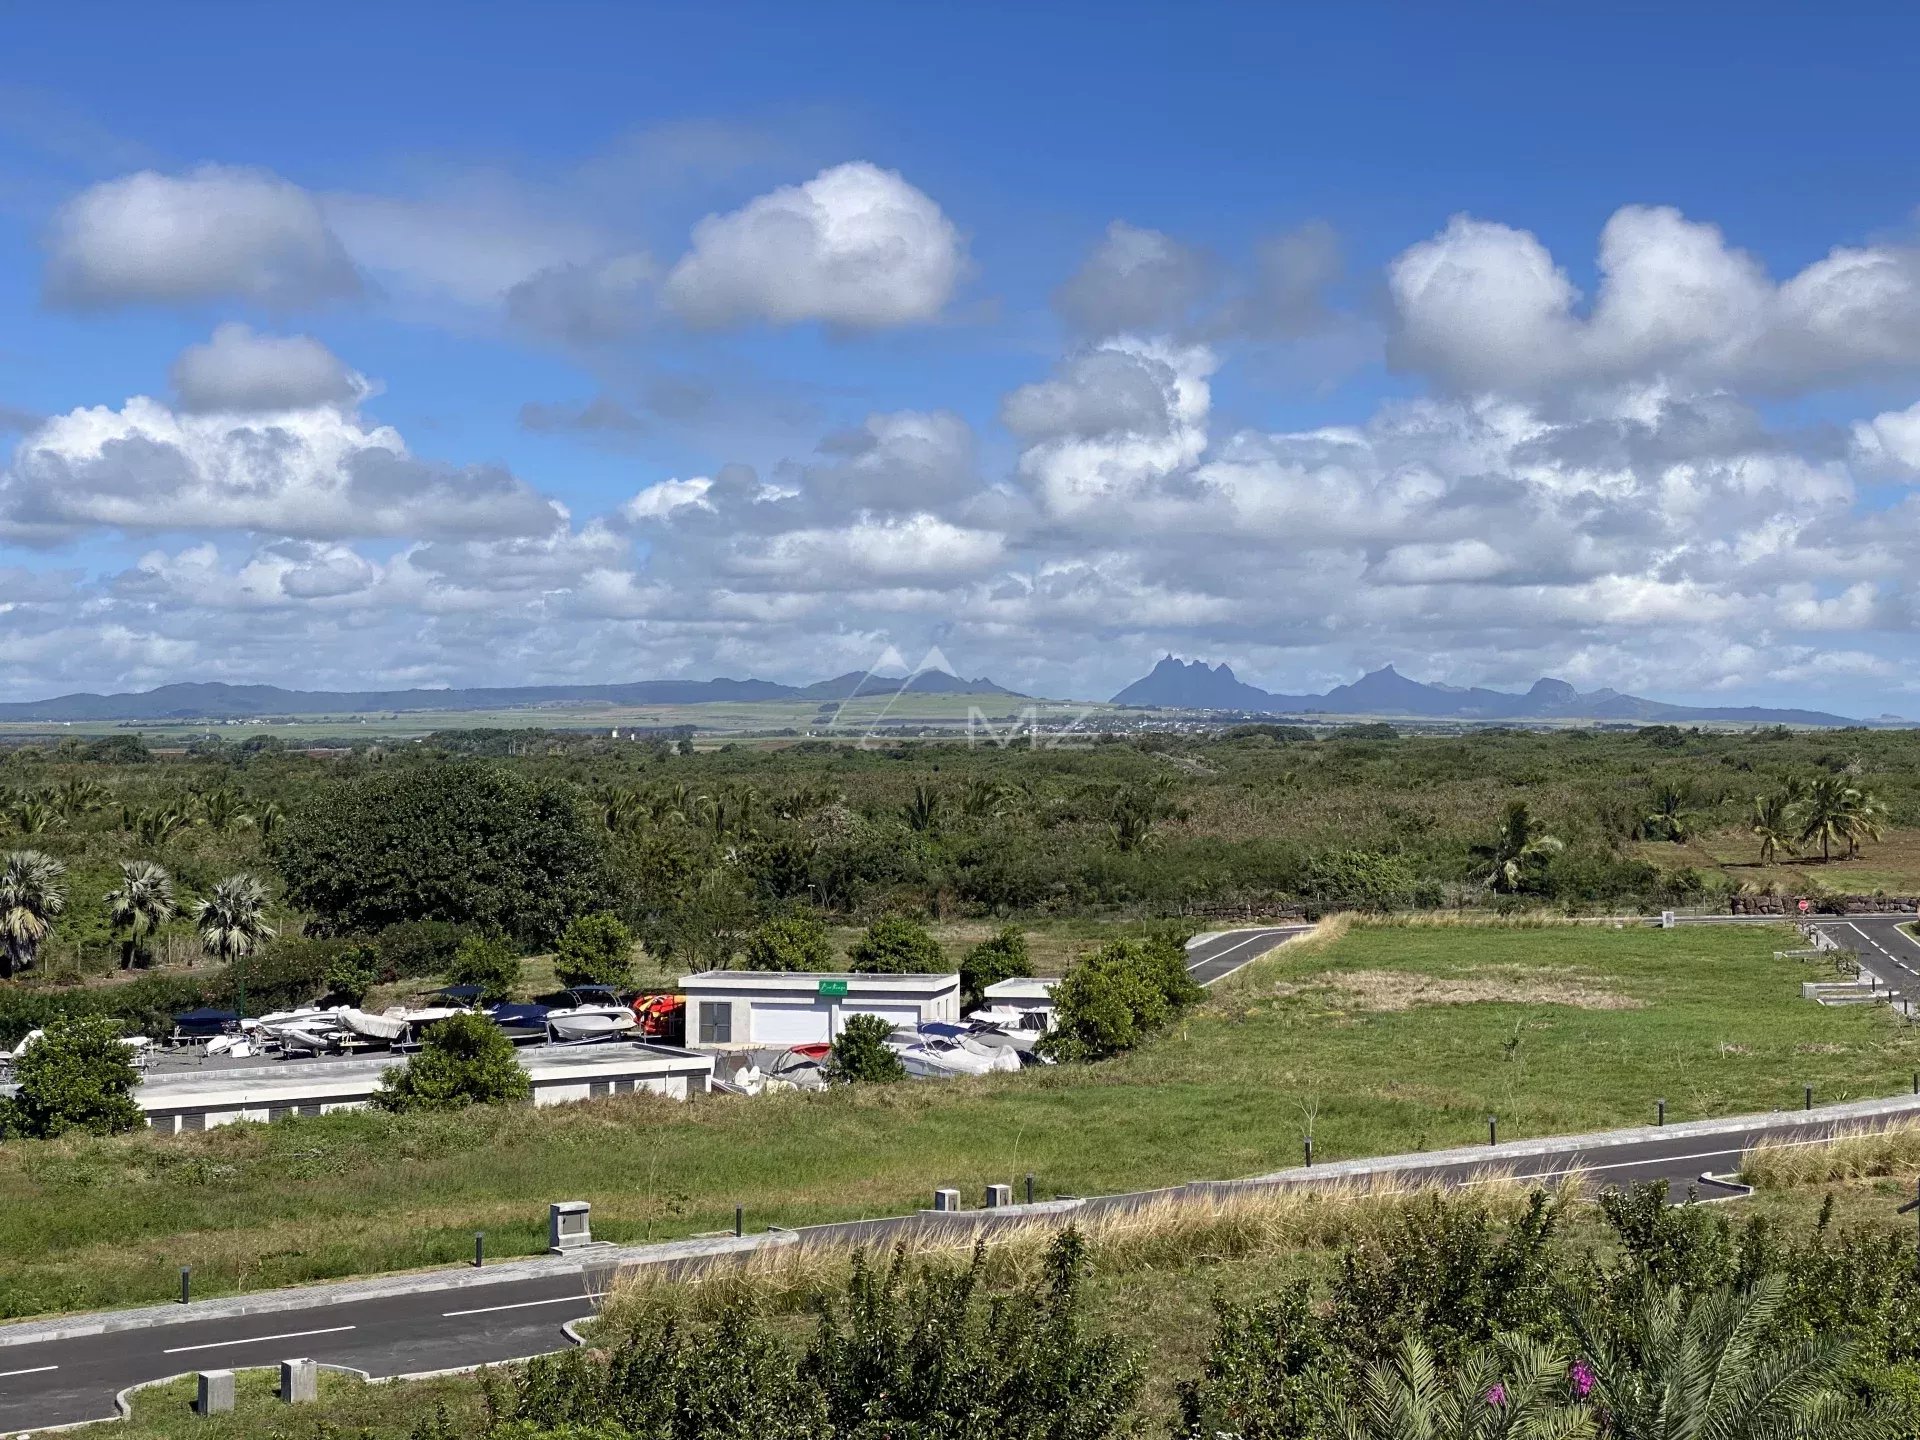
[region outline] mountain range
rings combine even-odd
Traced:
[[[1322,694],[1275,694],[1240,681],[1226,663],[1184,662],[1168,655],[1148,674],[1115,694],[1113,704],[1144,707],[1222,710],[1248,713],[1366,715],[1483,720],[1589,719],[1647,723],[1703,722],[1838,726],[1861,723],[1838,715],[1809,710],[1756,707],[1702,707],[1667,704],[1608,689],[1582,692],[1566,681],[1541,677],[1524,693],[1423,683],[1407,678],[1388,665]]]
[[[0,703],[0,722],[45,721],[181,721],[401,711],[471,711],[593,703],[665,705],[782,700],[833,703],[854,697],[905,692],[928,694],[996,694],[1026,698],[986,678],[965,679],[939,670],[924,670],[907,677],[852,671],[802,687],[751,679],[643,681],[616,684],[364,691],[301,691],[265,685],[234,685],[218,682],[167,684],[151,691],[109,694],[76,693],[39,701]]]

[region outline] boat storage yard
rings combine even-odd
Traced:
[[[221,1062],[217,1057],[174,1067],[164,1059],[148,1072],[133,1097],[146,1113],[148,1126],[169,1133],[198,1130],[243,1120],[266,1121],[293,1115],[316,1115],[365,1107],[379,1086],[382,1073],[401,1057],[344,1056],[329,1058]],[[674,1047],[624,1042],[581,1046],[554,1045],[522,1048],[517,1057],[529,1075],[534,1105],[551,1105],[609,1095],[648,1092],[679,1100],[707,1091],[714,1067],[714,1057]]]

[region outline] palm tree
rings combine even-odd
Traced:
[[[10,852],[0,868],[0,979],[11,978],[18,970],[30,968],[55,919],[65,910],[66,891],[62,881],[66,868],[56,859],[35,849]]]
[[[57,828],[64,818],[58,808],[43,794],[23,795],[17,797],[9,808],[8,817],[13,827],[23,834],[41,834]]]
[[[278,803],[268,800],[259,807],[254,817],[255,828],[263,841],[269,840],[284,818],[284,812]]]
[[[253,953],[261,941],[273,937],[276,932],[265,921],[266,893],[260,881],[242,872],[217,883],[210,897],[199,902],[194,909],[194,918],[204,951],[211,957],[231,965]]]
[[[52,803],[56,806],[65,822],[71,824],[87,815],[103,809],[106,805],[108,793],[104,786],[93,780],[81,777],[70,777],[59,785],[51,794]]]
[[[156,848],[191,825],[191,817],[176,808],[138,809],[122,807],[122,828],[133,834],[144,847]]]
[[[943,799],[939,792],[923,784],[916,784],[912,796],[902,810],[902,816],[909,829],[918,832],[931,832],[938,827],[944,804]]]
[[[149,860],[121,862],[122,885],[106,895],[109,922],[114,929],[123,933],[121,968],[127,969],[152,963],[152,938],[162,925],[176,913],[171,877],[164,868]]]
[[[1679,845],[1691,836],[1697,815],[1691,808],[1692,795],[1688,787],[1671,781],[1664,781],[1656,789],[1653,796],[1653,808],[1643,819],[1643,828],[1650,837],[1666,839]]]
[[[1877,842],[1883,837],[1883,821],[1887,813],[1886,805],[1869,792],[1853,789],[1848,792],[1852,797],[1846,823],[1849,859],[1858,856],[1861,839]]]
[[[1832,841],[1847,839],[1850,820],[1856,807],[1858,795],[1840,776],[1828,774],[1817,777],[1808,788],[1802,810],[1799,842],[1806,843],[1816,839],[1821,843],[1823,864],[1829,862]]]
[[[1744,1295],[1728,1289],[1689,1299],[1680,1291],[1649,1286],[1624,1321],[1588,1311],[1575,1313],[1575,1332],[1588,1360],[1592,1384],[1589,1402],[1608,1416],[1608,1434],[1624,1440],[1770,1440],[1774,1437],[1811,1436],[1837,1440],[1874,1433],[1857,1403],[1846,1393],[1844,1375],[1852,1359],[1852,1346],[1828,1331],[1797,1343],[1769,1338],[1784,1286],[1783,1278],[1772,1275]]]
[[[1755,797],[1749,821],[1749,831],[1759,842],[1759,865],[1770,864],[1781,847],[1790,849],[1794,840],[1792,804],[1785,792]]]
[[[1406,1339],[1392,1362],[1371,1367],[1362,1379],[1357,1397],[1350,1401],[1332,1384],[1323,1385],[1318,1399],[1338,1440],[1576,1440],[1596,1434],[1592,1414],[1582,1407],[1569,1403],[1566,1362],[1544,1346],[1510,1335],[1471,1352],[1451,1376],[1443,1375],[1429,1346],[1417,1336]]]
[[[231,788],[225,786],[205,791],[199,798],[200,817],[215,833],[225,833],[231,826],[252,824],[253,817],[241,812],[239,795]]]
[[[1565,849],[1563,841],[1547,833],[1532,815],[1527,802],[1515,800],[1507,806],[1492,844],[1474,847],[1473,854],[1489,867],[1482,882],[1499,891],[1513,892],[1521,889],[1528,867]]]

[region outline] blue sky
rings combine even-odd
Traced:
[[[1320,688],[1387,660],[1420,677],[1520,687],[1542,672],[1674,698],[1912,712],[1920,281],[1904,64],[1920,23],[1909,11],[1515,7],[780,6],[158,7],[102,6],[9,15],[0,109],[0,683],[17,696],[195,678],[322,685],[501,683],[731,673],[797,680],[938,643],[959,668],[1051,694],[1105,695],[1167,651],[1218,660],[1277,690]]]

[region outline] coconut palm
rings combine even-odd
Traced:
[[[1790,849],[1795,838],[1792,803],[1784,792],[1755,797],[1749,820],[1749,831],[1759,842],[1759,864],[1770,864],[1781,847]]]
[[[278,803],[269,800],[259,806],[254,816],[254,826],[263,841],[270,840],[280,824],[285,818],[285,813]]]
[[[1656,787],[1652,799],[1652,809],[1642,820],[1643,831],[1650,837],[1669,840],[1676,844],[1683,843],[1693,834],[1698,815],[1692,808],[1692,794],[1687,786],[1666,780]]]
[[[253,953],[260,943],[277,933],[265,921],[267,897],[263,886],[254,876],[242,873],[218,882],[210,897],[199,902],[194,909],[194,919],[204,951],[212,958],[231,964]]]
[[[1836,840],[1846,841],[1851,820],[1857,809],[1859,794],[1838,775],[1819,775],[1808,788],[1801,812],[1800,844],[1818,840],[1821,845],[1823,862],[1829,862],[1832,843]]]
[[[1473,855],[1487,867],[1482,881],[1495,890],[1513,892],[1522,888],[1528,868],[1563,850],[1565,842],[1545,832],[1525,801],[1513,801],[1507,806],[1492,843],[1474,847]]]
[[[121,863],[122,884],[105,896],[110,926],[122,933],[122,969],[151,964],[152,959],[152,939],[162,925],[176,913],[171,877],[164,868],[150,861],[138,860]]]
[[[1840,1440],[1877,1433],[1845,1389],[1845,1374],[1852,1359],[1851,1345],[1828,1332],[1798,1343],[1770,1338],[1785,1280],[1773,1275],[1744,1295],[1729,1289],[1697,1297],[1649,1286],[1624,1320],[1587,1311],[1575,1314],[1575,1330],[1593,1377],[1589,1403],[1608,1416],[1608,1435],[1628,1440],[1780,1440],[1801,1436]]]
[[[902,817],[910,830],[917,832],[930,832],[938,828],[944,807],[944,800],[939,792],[924,784],[916,784],[911,797],[902,810]]]
[[[1492,1345],[1473,1350],[1451,1375],[1443,1374],[1429,1346],[1417,1336],[1406,1339],[1391,1363],[1371,1367],[1361,1381],[1358,1396],[1350,1400],[1331,1384],[1320,1390],[1320,1403],[1329,1423],[1329,1433],[1343,1440],[1575,1440],[1596,1434],[1591,1412],[1571,1402],[1566,1363],[1548,1348],[1515,1336],[1500,1336]]]
[[[10,852],[0,868],[0,979],[8,978],[33,964],[39,948],[66,905],[65,868],[57,859],[35,849]]]
[[[1849,858],[1857,857],[1861,840],[1878,841],[1883,837],[1883,823],[1887,813],[1886,805],[1869,792],[1854,789],[1849,792],[1852,797],[1846,820],[1846,832]]]

